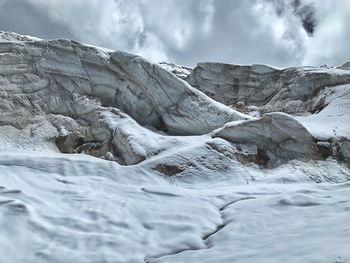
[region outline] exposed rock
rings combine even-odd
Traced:
[[[239,101],[239,102],[236,103],[235,107],[238,111],[243,112],[247,111],[246,110],[246,107],[244,102]]]
[[[157,164],[153,169],[163,174],[168,176],[172,176],[182,172],[186,169],[184,167],[180,167],[175,165],[167,164]]]
[[[318,150],[323,158],[325,159],[332,155],[332,151],[331,144],[328,142],[317,142],[317,146]]]
[[[339,160],[348,164],[349,166],[350,164],[350,140],[346,138],[342,137],[338,138],[337,138],[332,141],[332,145],[333,155],[337,157],[338,159]]]
[[[80,146],[84,144],[84,139],[82,135],[78,132],[73,132],[66,135],[56,137],[55,140],[57,146],[61,152],[66,153],[74,153],[76,149]]]

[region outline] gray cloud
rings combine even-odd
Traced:
[[[300,19],[300,22],[302,26],[306,32],[310,36],[312,36],[314,32],[317,25],[317,22],[315,14],[315,7],[313,3],[309,3],[302,0],[286,0],[282,1],[278,0],[266,0],[266,2],[269,2],[273,4],[275,8],[276,14],[283,17],[288,10],[292,10],[293,14]]]
[[[218,61],[241,64],[261,63],[284,67],[303,64],[318,65],[326,63],[331,65],[338,64],[350,59],[350,51],[348,47],[350,36],[350,24],[348,20],[350,13],[350,4],[348,0],[252,0],[248,1],[238,0],[119,0],[49,0],[0,0],[0,29],[47,38],[65,37],[92,44],[136,53],[154,61],[168,60],[180,64],[192,66],[201,61]]]
[[[314,6],[313,4],[302,4],[301,0],[292,0],[292,5],[294,9],[295,14],[301,19],[302,25],[306,32],[311,36],[312,36],[315,30],[317,23],[315,15],[315,11]]]
[[[42,9],[37,7],[28,1],[18,0],[4,0],[0,2],[0,30],[13,31],[23,34],[34,35],[38,37],[45,38],[70,37],[75,37],[70,30],[70,26],[54,22],[51,18],[46,12],[42,12]]]

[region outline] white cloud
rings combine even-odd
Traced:
[[[321,1],[313,0],[316,7],[317,14],[319,18],[317,30],[312,38],[307,41],[306,53],[303,59],[303,64],[320,65],[326,63],[329,65],[337,65],[350,60],[350,1],[346,0],[336,0],[338,1],[325,0]]]
[[[0,0],[0,23],[4,30],[12,30],[20,33],[35,34],[41,37],[70,37],[83,42],[136,53],[154,61],[166,60],[192,66],[201,61],[218,61],[243,64],[262,63],[278,66],[288,66],[304,64],[317,65],[326,63],[331,65],[338,64],[350,59],[350,51],[348,47],[350,42],[350,1],[346,0],[252,0],[248,1],[236,0],[109,0]],[[28,23],[20,23],[15,18],[19,14]]]

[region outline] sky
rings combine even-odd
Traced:
[[[330,66],[338,65],[350,60],[350,0],[102,0],[0,0],[0,30],[20,33],[47,39],[54,38],[67,38],[90,44],[138,54],[154,62],[166,61],[188,66],[194,66],[199,62],[222,62],[236,64],[266,64],[278,67],[286,67],[304,65],[320,66],[326,64]]]

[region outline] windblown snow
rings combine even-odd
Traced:
[[[171,262],[267,262],[314,262],[349,263],[350,257],[350,72],[346,66],[335,68],[312,68],[308,67],[277,69],[262,65],[243,66],[218,63],[201,63],[192,69],[168,63],[154,64],[136,55],[94,47],[68,40],[43,40],[8,32],[0,32],[0,263],[74,262],[78,263]]]

